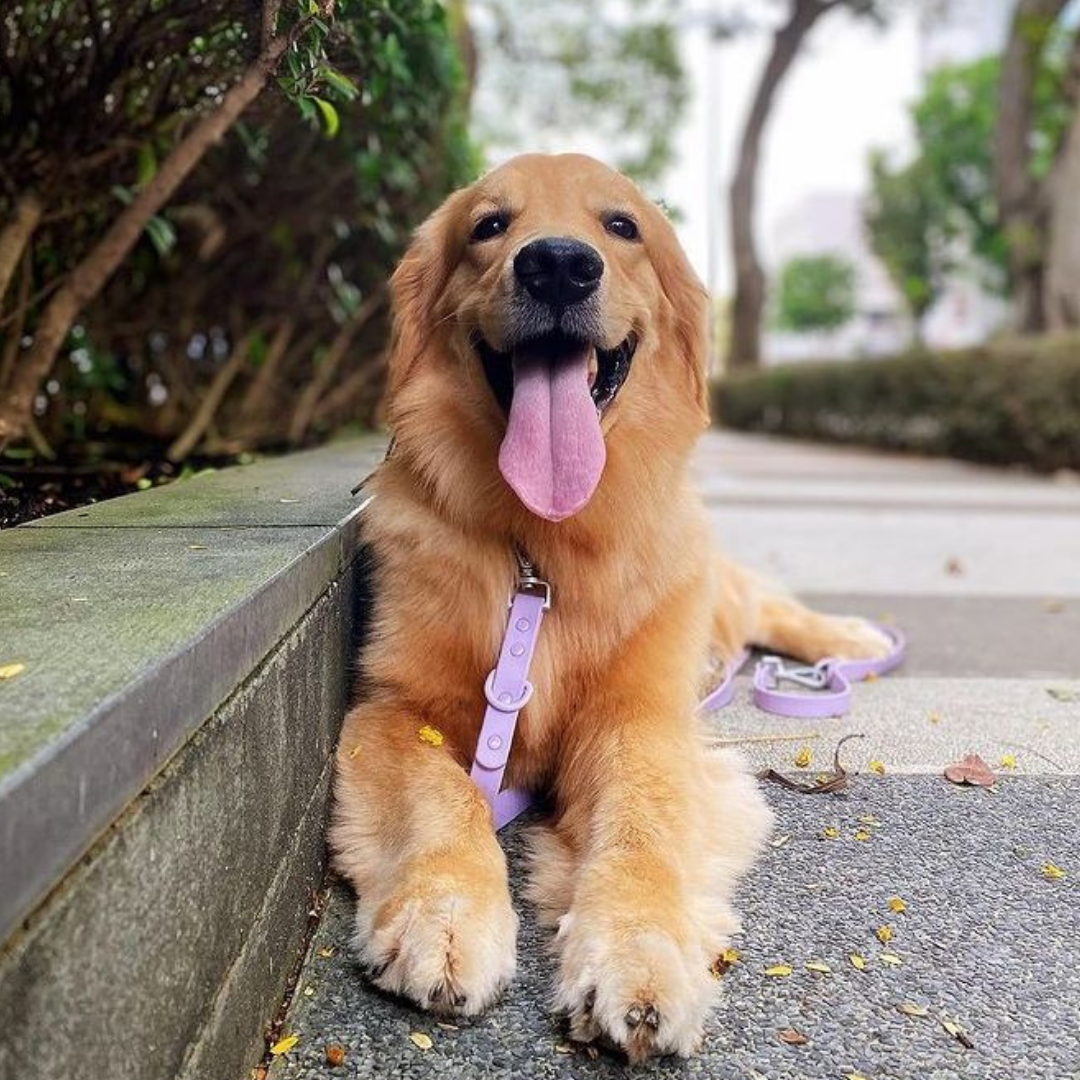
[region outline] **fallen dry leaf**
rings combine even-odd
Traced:
[[[931,710],[928,714],[927,718],[929,722],[934,725],[939,724],[942,718],[939,712]]]
[[[897,896],[888,898],[887,905],[892,912],[897,914],[905,912],[907,907],[906,902]]]
[[[953,783],[989,787],[993,785],[996,779],[994,773],[983,759],[977,754],[969,754],[959,761],[951,764],[944,769],[944,776]]]
[[[800,768],[808,768],[812,762],[812,753],[811,749],[807,747],[802,747],[796,754],[794,758],[794,764]]]
[[[318,956],[322,958],[329,958],[333,956],[335,951],[333,947],[322,947],[318,949]]]
[[[929,1015],[929,1011],[927,1008],[906,1002],[901,1004],[897,1005],[897,1010],[905,1015],[913,1017],[925,1017]]]
[[[805,1045],[808,1041],[807,1036],[793,1028],[789,1028],[783,1030],[778,1033],[780,1040],[789,1045]]]
[[[824,974],[828,974],[832,972],[831,967],[826,963],[818,961],[810,961],[805,964],[807,970]]]
[[[860,829],[855,831],[853,835],[855,840],[862,842],[866,842],[870,839],[872,834],[867,829]]]
[[[1052,880],[1060,880],[1066,876],[1066,871],[1061,868],[1052,862],[1044,863],[1040,868],[1040,872],[1045,879]]]
[[[0,680],[6,680],[16,677],[24,671],[27,666],[21,662],[13,662],[4,665],[0,665]]]
[[[574,1053],[574,1047],[571,1043],[562,1042],[555,1045],[554,1049],[557,1054],[570,1054]]]
[[[287,1053],[296,1046],[300,1038],[296,1033],[282,1038],[275,1043],[270,1048],[270,1054],[274,1056],[279,1056]]]
[[[963,566],[959,559],[951,557],[946,560],[944,567],[945,573],[950,576],[962,576],[964,572]]]
[[[821,837],[828,839],[836,839],[839,835],[839,829],[833,826],[827,826],[822,830]]]
[[[840,750],[850,739],[865,738],[863,734],[856,733],[847,735],[839,740],[834,751],[832,773],[816,775],[813,785],[794,780],[771,768],[757,772],[757,779],[772,781],[790,790],[808,794],[825,794],[843,791],[848,785],[848,772],[840,762]]]
[[[850,954],[849,959],[851,963],[857,970],[862,971],[866,970],[866,962],[863,956],[859,954]]]
[[[790,834],[784,834],[770,841],[770,845],[775,848],[781,848],[790,841]]]
[[[1066,604],[1059,600],[1048,600],[1043,603],[1043,610],[1048,613],[1055,614],[1060,613],[1066,610]]]
[[[435,747],[441,746],[444,741],[444,737],[440,730],[425,724],[419,729],[418,734],[420,741]]]
[[[868,769],[873,773],[880,776],[885,775],[886,770],[883,762],[879,760],[875,759],[868,763]]]
[[[1075,702],[1080,701],[1080,692],[1066,687],[1049,687],[1046,692],[1055,700],[1061,702]]]
[[[882,925],[875,930],[875,935],[882,944],[886,944],[893,939],[893,932],[890,926],[886,925]]]
[[[739,952],[732,948],[727,948],[715,959],[710,969],[714,978],[720,978],[739,960],[740,956]]]
[[[940,1021],[944,1029],[964,1046],[969,1049],[973,1048],[974,1044],[970,1037],[961,1025],[956,1021],[945,1016],[941,1016]]]
[[[420,1032],[411,1032],[409,1038],[419,1049],[424,1051],[429,1050],[433,1047],[433,1041],[426,1033]]]
[[[436,1026],[443,1030],[452,1031],[458,1031],[459,1027],[455,1024],[443,1022],[437,1022]]]
[[[314,995],[315,991],[314,986],[309,985],[304,988],[303,992],[304,996],[308,996],[309,997]]]
[[[868,1080],[868,1078],[862,1073],[853,1072],[844,1074],[845,1080]]]
[[[284,498],[284,497],[277,500],[282,504],[291,504],[298,503],[300,500],[296,498]]]
[[[881,824],[880,820],[871,814],[862,814],[858,819],[860,823],[870,826],[877,826]]]
[[[792,966],[785,964],[779,964],[766,968],[763,973],[767,976],[772,977],[788,977],[792,972]]]
[[[903,961],[902,958],[895,954],[889,953],[879,953],[878,958],[881,962],[891,966],[897,966],[902,965]]]
[[[344,1064],[346,1054],[344,1047],[339,1044],[331,1044],[326,1047],[325,1056],[327,1064],[332,1067],[339,1067]]]

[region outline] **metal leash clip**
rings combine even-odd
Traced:
[[[543,610],[550,610],[552,601],[552,588],[549,582],[539,577],[534,566],[519,546],[515,545],[515,554],[518,565],[518,578],[515,592],[524,592],[528,594],[539,595],[543,597]],[[512,606],[514,594],[510,595],[508,606]]]
[[[770,655],[762,658],[759,663],[759,671],[763,682],[767,685],[775,686],[783,682],[793,683],[811,689],[820,690],[829,685],[831,674],[830,668],[831,659],[823,660],[814,665],[795,664],[787,664],[782,657]]]

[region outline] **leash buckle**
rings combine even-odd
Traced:
[[[518,567],[518,578],[515,592],[522,592],[543,597],[543,611],[551,610],[552,598],[552,588],[550,583],[538,576],[534,565],[519,545],[515,545],[515,555]],[[509,596],[508,607],[512,607],[514,594]]]
[[[760,662],[763,675],[772,681],[773,685],[783,682],[788,682],[811,689],[818,690],[824,689],[828,684],[830,676],[828,659],[813,665],[799,664],[790,666],[780,656],[770,655],[762,658]]]

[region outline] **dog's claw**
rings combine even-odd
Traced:
[[[644,1011],[637,1005],[633,1005],[627,1012],[624,1018],[627,1025],[632,1028],[638,1027],[642,1022],[645,1016]]]
[[[586,1013],[591,1013],[595,1005],[596,995],[596,989],[595,987],[586,992],[583,1002],[583,1008]]]
[[[649,1005],[646,1010],[644,1020],[645,1024],[655,1031],[660,1027],[660,1015],[657,1009],[653,1005]]]

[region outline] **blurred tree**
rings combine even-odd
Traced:
[[[610,0],[586,5],[577,0],[551,0],[543,4],[526,4],[516,0],[470,0],[469,11],[478,57],[479,75],[473,102],[474,131],[480,140],[496,149],[538,149],[551,135],[562,145],[593,140],[618,149],[611,164],[641,182],[656,181],[672,160],[674,135],[688,99],[686,80],[679,54],[675,22],[680,8],[676,0]]]
[[[987,288],[1002,295],[1011,291],[1017,299],[1019,327],[1031,330],[1043,326],[1042,283],[1048,249],[1046,221],[1050,206],[1051,179],[1061,168],[1064,135],[1075,113],[1074,66],[1080,58],[1070,34],[1057,30],[1041,48],[1028,102],[1022,168],[1027,201],[1014,202],[1011,214],[998,207],[999,180],[995,155],[1000,124],[1002,60],[995,55],[962,65],[944,66],[932,72],[912,110],[917,149],[916,158],[906,167],[891,167],[882,154],[871,159],[872,190],[866,213],[872,244],[908,302],[931,302],[948,270],[972,259]],[[1062,198],[1062,206],[1071,206],[1072,199]]]
[[[757,184],[762,140],[776,95],[808,35],[821,18],[839,9],[880,21],[890,6],[889,0],[787,0],[787,19],[774,33],[772,46],[753,96],[740,142],[735,172],[730,190],[729,203],[735,283],[731,333],[727,361],[728,370],[756,366],[760,360],[760,335],[765,296],[765,278],[757,253],[754,231]]]
[[[778,282],[776,309],[776,325],[779,329],[797,332],[807,332],[836,329],[849,321],[855,313],[855,269],[848,260],[833,254],[812,255],[791,258],[781,269]]]
[[[871,191],[864,210],[864,218],[871,248],[882,262],[911,314],[916,340],[921,340],[922,317],[941,293],[945,277],[952,265],[948,204],[942,201],[941,187],[935,181],[923,157],[896,170],[890,166],[884,154],[877,152],[871,156]]]
[[[1016,309],[1017,329],[1023,332],[1042,330],[1045,320],[1043,285],[1049,192],[1032,156],[1039,151],[1031,136],[1037,125],[1037,100],[1040,80],[1047,67],[1046,56],[1055,36],[1055,28],[1069,0],[1017,0],[1001,64],[995,104],[997,113],[993,144],[993,186]]]

